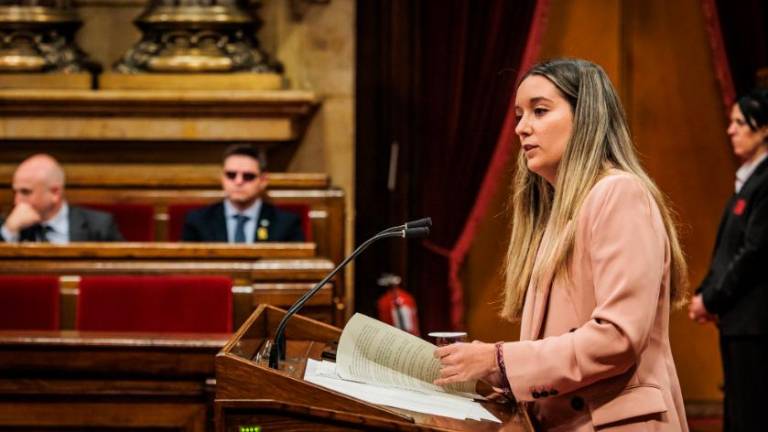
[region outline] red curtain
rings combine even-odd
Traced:
[[[736,2],[728,0],[701,0],[710,43],[712,50],[714,67],[721,89],[725,107],[728,113],[736,95],[744,94],[756,85],[756,73],[759,69],[768,67],[768,5],[762,0],[744,0]]]
[[[419,304],[422,326],[427,331],[463,327],[463,291],[457,274],[474,236],[477,224],[483,216],[512,152],[514,114],[510,103],[518,77],[532,64],[536,57],[548,7],[548,0],[470,2],[462,0],[447,0],[423,15],[423,41],[422,90],[419,101],[421,121],[418,127],[421,143],[416,159],[419,170],[412,174],[413,195],[417,204],[412,214],[432,216],[434,224],[430,238],[410,250],[410,282]]]
[[[727,114],[729,113],[731,104],[735,101],[735,91],[727,54],[723,38],[717,6],[715,0],[701,0],[708,37],[709,44],[712,52],[712,56],[715,73],[721,92],[722,101]]]

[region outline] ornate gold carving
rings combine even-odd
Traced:
[[[86,54],[74,43],[74,35],[81,22],[70,0],[0,0],[0,72],[54,72],[75,73],[87,71],[95,72],[101,70],[99,66],[87,58]]]
[[[158,72],[185,73],[214,72],[281,72],[282,66],[268,57],[260,48],[254,33],[261,22],[244,9],[242,0],[153,0],[142,15],[134,22],[142,31],[143,37],[114,67],[120,73]]]

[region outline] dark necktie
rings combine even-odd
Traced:
[[[40,225],[38,226],[37,233],[37,241],[42,242],[49,242],[47,235],[48,232],[52,231],[52,229],[49,225]]]
[[[245,226],[246,222],[250,219],[249,217],[241,214],[238,214],[234,216],[236,220],[236,225],[234,237],[234,243],[245,243],[246,241],[245,230]]]

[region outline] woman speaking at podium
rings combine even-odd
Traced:
[[[505,343],[458,343],[438,348],[435,353],[442,365],[438,386],[478,378],[526,403],[533,420],[546,431],[687,431],[683,402],[668,337],[670,307],[684,299],[687,269],[670,212],[660,191],[642,168],[635,153],[621,103],[602,68],[585,60],[562,59],[538,64],[528,71],[516,91],[517,134],[521,144],[512,200],[512,232],[506,260],[506,283],[502,318],[521,321],[521,341]]]

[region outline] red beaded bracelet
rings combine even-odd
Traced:
[[[507,376],[503,353],[503,342],[498,342],[495,344],[496,352],[496,356],[497,364],[499,368],[501,376],[501,384],[500,388],[505,395],[511,394],[512,393],[510,384]]]

